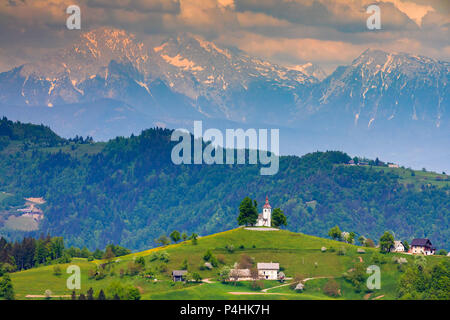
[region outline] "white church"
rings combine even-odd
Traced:
[[[271,209],[272,209],[269,203],[268,196],[266,196],[266,200],[264,205],[263,207],[263,211],[262,213],[258,215],[258,218],[256,222],[255,226],[260,226],[271,227]]]

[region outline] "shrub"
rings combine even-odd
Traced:
[[[257,280],[259,281],[252,281],[252,282],[251,286],[252,290],[260,291],[260,290],[264,289],[264,282],[261,280]]]
[[[226,249],[229,253],[233,253],[235,249],[233,245],[231,244],[227,244],[225,248],[226,248]]]
[[[219,254],[217,257],[217,259],[220,264],[224,264],[226,263],[225,260],[225,256],[223,254]]]
[[[57,276],[60,276],[62,274],[61,267],[59,265],[55,265],[53,268],[53,274]]]
[[[201,276],[197,273],[195,271],[192,275],[192,277],[193,281],[197,282],[201,282],[202,280]]]
[[[340,247],[337,252],[337,256],[338,255],[342,256],[346,254],[346,249],[344,247]]]
[[[46,289],[48,290],[45,290],[44,294],[46,299],[51,299],[52,291],[50,289]]]
[[[338,283],[333,279],[331,279],[327,281],[324,286],[323,289],[324,294],[325,294],[332,297],[338,297],[340,294],[340,287]]]
[[[207,250],[203,257],[204,261],[210,261],[212,256],[213,256],[211,251],[209,250]]]

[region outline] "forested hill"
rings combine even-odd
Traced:
[[[450,248],[450,187],[446,175],[439,175],[440,183],[424,182],[411,170],[402,170],[408,173],[407,177],[394,170],[382,167],[360,166],[343,166],[351,158],[343,152],[316,152],[300,157],[291,156],[281,157],[279,173],[273,176],[261,176],[256,165],[173,165],[169,157],[174,143],[170,141],[171,130],[157,128],[143,131],[141,135],[114,139],[106,143],[94,143],[88,139],[65,140],[58,137],[51,142],[11,140],[0,152],[0,190],[21,197],[44,197],[47,202],[43,208],[45,217],[39,231],[66,238],[69,245],[87,246],[91,249],[102,248],[108,243],[113,242],[136,250],[155,246],[154,239],[175,229],[204,235],[236,227],[239,202],[247,195],[261,204],[268,194],[272,207],[279,207],[286,213],[289,230],[326,237],[328,229],[337,224],[342,229],[377,240],[385,230],[392,230],[398,238],[410,241],[413,237],[429,237],[438,248]],[[17,234],[0,225],[0,234],[12,236]],[[14,124],[25,130],[37,130],[36,126]]]

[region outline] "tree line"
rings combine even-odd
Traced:
[[[30,237],[26,237],[21,241],[9,242],[3,237],[0,238],[0,271],[5,272],[11,272],[29,269],[34,267],[56,263],[69,263],[74,258],[85,258],[89,261],[96,259],[107,259],[125,255],[131,253],[131,250],[125,248],[118,245],[111,244],[107,245],[104,251],[97,249],[91,253],[85,246],[81,249],[76,247],[65,248],[63,237],[55,237],[41,235],[38,239]]]

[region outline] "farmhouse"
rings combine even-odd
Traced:
[[[260,226],[271,227],[271,207],[269,203],[268,197],[266,195],[266,200],[264,205],[263,207],[263,211],[260,215],[259,213],[255,226]]]
[[[275,263],[269,262],[271,263],[257,263],[258,274],[261,279],[272,280],[278,280],[279,263]]]
[[[436,250],[432,245],[431,241],[429,239],[423,238],[416,238],[418,239],[413,239],[411,246],[410,253],[414,254],[433,255],[435,254],[435,250]]]
[[[185,281],[185,275],[187,274],[187,270],[175,270],[173,271],[172,272],[172,277],[174,282],[178,282]]]
[[[394,241],[394,244],[390,251],[393,252],[405,252],[405,248],[402,242],[400,241]]]

